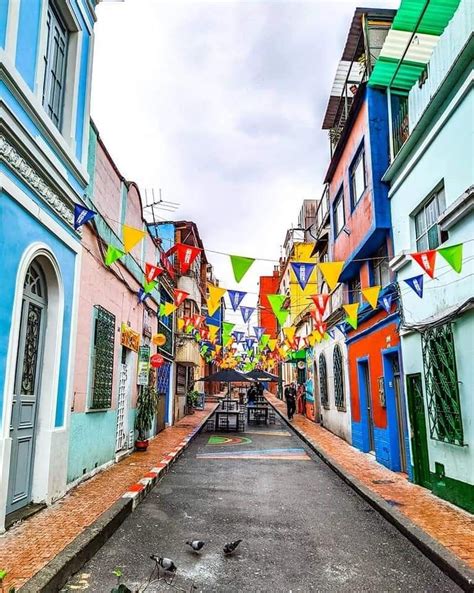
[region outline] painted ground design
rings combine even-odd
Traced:
[[[307,461],[311,460],[303,448],[276,448],[274,449],[251,450],[239,451],[230,451],[206,453],[201,453],[196,455],[196,459],[215,459],[250,460],[254,459],[261,460],[277,460],[300,461]]]
[[[245,437],[233,437],[213,435],[209,439],[207,445],[221,446],[234,445],[244,444],[248,444],[252,443],[252,439]]]

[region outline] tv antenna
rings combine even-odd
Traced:
[[[158,200],[156,196],[154,188],[148,189],[144,188],[144,201],[143,210],[145,219],[156,224],[160,221],[164,221],[168,220],[161,215],[165,212],[173,213],[179,208],[180,204],[172,201],[163,200],[161,187],[158,191]]]

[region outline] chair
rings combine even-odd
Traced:
[[[206,425],[206,431],[209,432],[214,432],[215,430],[215,416],[213,416],[207,420]]]
[[[244,411],[240,410],[239,412],[238,419],[238,430],[240,431],[244,431],[245,429],[245,409]]]
[[[229,428],[229,416],[227,415],[220,414],[218,417],[218,424],[217,428],[219,429],[223,429],[223,428],[228,430]]]

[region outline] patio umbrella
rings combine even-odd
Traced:
[[[247,377],[251,378],[258,381],[267,382],[278,382],[282,380],[278,376],[263,370],[254,369],[252,372],[247,373]]]
[[[228,385],[228,394],[230,398],[230,383],[251,382],[255,379],[248,377],[248,376],[233,369],[222,369],[222,370],[196,380],[198,381],[221,382],[226,382]]]

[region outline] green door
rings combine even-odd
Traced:
[[[411,430],[411,439],[414,469],[414,481],[418,484],[431,489],[431,480],[429,466],[429,459],[423,395],[421,373],[415,374],[407,375],[407,391]]]

